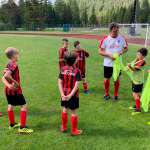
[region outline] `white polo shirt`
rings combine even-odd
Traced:
[[[108,36],[104,37],[100,42],[99,48],[101,48],[105,49],[106,53],[111,54],[123,52],[122,51],[125,47],[127,50],[128,46],[128,45],[124,37],[120,35],[119,34],[116,38],[112,38],[109,34]],[[112,67],[113,65],[113,61],[112,59],[108,57],[104,57],[104,66]]]

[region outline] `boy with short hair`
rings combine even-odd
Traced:
[[[59,50],[59,65],[60,71],[62,67],[66,65],[65,64],[64,57],[66,52],[67,54],[68,50],[69,43],[68,39],[64,38],[63,40],[62,38],[62,44],[63,44],[61,48]]]
[[[78,69],[82,72],[81,73],[83,84],[84,93],[88,93],[88,89],[89,91],[88,86],[88,82],[86,80],[86,58],[90,57],[89,56],[89,54],[86,50],[82,49],[79,41],[75,41],[74,43],[74,47],[75,49],[74,50],[78,57],[77,59],[77,63],[76,64],[77,68],[80,68]]]
[[[71,110],[71,131],[71,135],[76,136],[81,134],[82,132],[82,130],[78,130],[78,117],[75,110],[79,108],[79,90],[78,92],[79,81],[81,81],[81,76],[80,71],[78,68],[74,67],[74,65],[76,61],[77,56],[76,55],[74,52],[68,52],[65,56],[66,66],[64,66],[61,70],[58,81],[58,85],[61,97],[61,104],[62,108],[61,119],[62,119],[61,132],[66,132],[67,130],[68,114],[68,110]]]
[[[25,99],[22,93],[21,84],[20,86],[20,81],[19,68],[17,62],[19,58],[19,52],[16,48],[10,47],[8,47],[5,51],[6,56],[9,60],[9,61],[4,71],[4,76],[3,74],[2,80],[5,86],[5,93],[8,103],[8,117],[10,125],[9,124],[9,129],[14,129],[19,127],[18,132],[21,133],[32,133],[33,131],[32,129],[28,129],[26,126],[26,125],[27,107]],[[20,124],[15,122],[14,110],[14,106],[19,106],[21,107],[20,118]]]
[[[142,48],[137,51],[137,56],[135,60],[129,64],[128,63],[128,67],[132,72],[133,77],[132,86],[133,97],[135,101],[135,107],[134,105],[135,111],[133,114],[135,114],[141,112],[140,101],[140,99],[141,95],[140,95],[143,89],[144,77],[144,70],[143,70],[145,65],[146,65],[145,57],[147,56],[148,52],[149,51],[145,48]]]

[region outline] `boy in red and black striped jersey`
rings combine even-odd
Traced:
[[[81,71],[81,73],[83,84],[83,88],[85,93],[88,93],[88,84],[86,80],[86,58],[90,57],[89,56],[89,53],[80,47],[80,42],[79,41],[75,41],[74,44],[75,49],[74,50],[78,57],[77,56],[77,60],[76,67],[80,69],[79,70]]]
[[[68,52],[68,47],[69,43],[68,39],[62,39],[63,45],[59,50],[59,65],[60,71],[62,67],[65,66],[64,55],[65,57],[66,52]]]
[[[63,132],[67,131],[68,114],[67,116],[68,109],[70,109],[72,114],[71,115],[71,134],[77,136],[75,135],[80,135],[82,132],[82,130],[78,130],[77,126],[78,124],[78,117],[76,113],[76,109],[79,108],[79,95],[78,91],[79,81],[81,81],[81,76],[80,71],[78,68],[74,67],[74,65],[76,61],[77,56],[76,55],[74,52],[68,52],[65,56],[66,66],[64,66],[61,70],[58,81],[59,90],[60,92],[61,97],[62,115],[61,113],[62,122],[61,131]]]
[[[21,85],[20,84],[20,80],[19,69],[17,63],[19,57],[19,53],[17,49],[12,47],[10,47],[6,49],[5,52],[6,55],[9,60],[9,61],[4,71],[4,75],[2,78],[2,80],[5,86],[5,93],[8,103],[8,117],[10,125],[9,128],[10,129],[18,128],[19,126],[18,132],[21,133],[32,133],[33,131],[32,129],[28,129],[26,126],[26,125],[27,107],[25,99],[22,93]],[[20,123],[15,123],[14,108],[14,106],[19,106],[21,107],[20,118]]]

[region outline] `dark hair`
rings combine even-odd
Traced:
[[[14,55],[19,54],[19,52],[16,48],[12,47],[8,47],[5,51],[5,53],[8,59],[11,59]]]
[[[119,25],[117,23],[113,22],[109,25],[109,31],[111,31],[115,28],[118,28],[119,30]]]
[[[147,56],[148,52],[149,51],[145,48],[142,48],[137,51],[140,53],[145,57]]]
[[[75,41],[74,44],[75,49],[76,47],[77,46],[81,43],[79,41]]]
[[[64,57],[64,59],[67,65],[72,66],[73,66],[73,65],[75,62],[77,58],[77,57],[76,53],[72,51],[73,52],[67,52]]]
[[[68,42],[70,41],[66,38],[63,38],[62,41],[64,42]]]

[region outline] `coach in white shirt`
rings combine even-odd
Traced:
[[[118,53],[119,55],[123,55],[124,53],[128,51],[128,45],[124,37],[119,34],[119,25],[116,23],[111,23],[109,27],[109,35],[104,37],[100,42],[99,47],[99,54],[104,57],[104,83],[105,93],[104,98],[105,100],[109,100],[110,98],[109,92],[110,84],[110,78],[112,77],[113,71],[113,63],[114,59],[113,55],[114,53]],[[118,79],[114,84],[114,95],[113,99],[116,100],[118,99],[118,94],[120,83],[119,76]],[[121,76],[121,73],[120,74]]]

